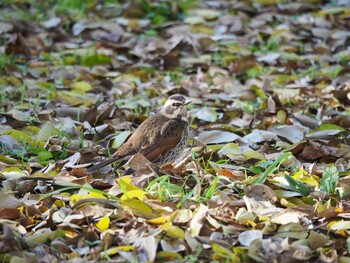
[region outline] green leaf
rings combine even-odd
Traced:
[[[261,184],[265,181],[269,174],[271,174],[275,169],[277,167],[283,162],[289,159],[293,156],[290,152],[287,152],[287,153],[280,155],[272,164],[268,166],[264,173],[259,177],[258,177],[251,181],[251,184]]]
[[[205,189],[203,196],[207,199],[213,198],[212,197],[216,191],[217,189],[217,184],[219,177],[215,177],[209,188]]]
[[[52,158],[53,157],[52,153],[46,150],[39,152],[38,157],[39,161],[46,161]]]
[[[89,67],[95,66],[103,64],[108,64],[112,61],[111,60],[108,56],[96,54],[91,54],[93,55],[88,55],[83,58],[81,62],[81,65]]]
[[[329,193],[335,193],[336,187],[339,181],[339,173],[336,167],[332,165],[327,167],[326,168],[323,173],[322,177],[320,181],[321,185],[320,190]]]
[[[311,188],[305,184],[301,182],[296,180],[292,177],[288,175],[284,175],[285,178],[289,184],[290,188],[295,192],[302,194],[304,196],[308,195],[309,191],[310,193]]]
[[[255,166],[250,166],[249,169],[249,171],[254,172],[252,173],[257,174],[262,173],[262,171],[259,167]]]
[[[344,131],[345,129],[337,125],[333,124],[325,123],[326,124],[321,124],[319,128],[317,129],[318,131],[325,130],[339,130]]]

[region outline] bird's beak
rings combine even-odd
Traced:
[[[186,100],[184,103],[184,105],[187,105],[191,103],[193,101],[189,100]]]

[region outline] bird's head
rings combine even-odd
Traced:
[[[175,94],[169,97],[166,102],[162,110],[161,111],[164,115],[170,118],[177,118],[181,119],[185,121],[188,121],[187,116],[187,105],[192,101],[186,99],[184,96]]]

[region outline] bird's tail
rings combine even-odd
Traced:
[[[87,173],[92,173],[116,161],[119,158],[113,157],[111,158],[110,158],[103,160],[100,162],[96,164],[95,164],[91,167],[86,170]]]

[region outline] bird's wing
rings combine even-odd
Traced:
[[[141,149],[139,153],[143,154],[147,159],[153,162],[157,161],[161,157],[178,144],[183,134],[186,125],[187,125],[184,121],[178,120],[168,120],[161,129],[157,129],[158,131],[145,142]]]

